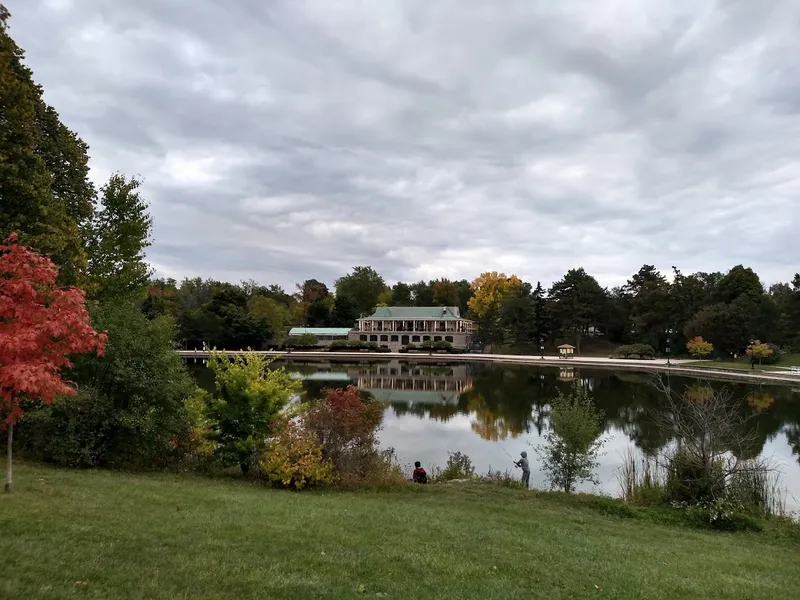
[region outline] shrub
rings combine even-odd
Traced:
[[[444,469],[436,475],[436,480],[447,481],[458,479],[469,479],[474,477],[475,473],[475,469],[469,456],[458,451],[454,452],[449,452],[447,463]]]
[[[377,458],[372,468],[368,471],[360,482],[354,482],[358,487],[382,490],[387,490],[410,485],[410,480],[397,459],[394,449],[392,448],[378,452]]]
[[[379,346],[378,342],[368,342],[357,340],[336,340],[330,344],[329,349],[333,351],[355,351],[364,350],[374,352],[390,352],[390,349],[385,347]]]
[[[711,469],[689,451],[679,450],[668,459],[666,486],[665,492],[667,500],[674,503],[683,503],[694,505],[712,502],[717,498],[721,497],[725,487],[725,480],[722,463],[720,461]]]
[[[287,488],[296,489],[333,483],[336,478],[335,469],[331,461],[324,458],[322,449],[313,433],[295,421],[286,419],[276,427],[277,433],[271,440],[265,453],[263,453],[259,462],[263,475],[272,482]]]
[[[300,382],[292,380],[283,368],[267,370],[271,360],[257,353],[229,356],[224,352],[210,352],[207,365],[215,375],[216,394],[208,398],[207,413],[216,447],[215,452],[217,458],[223,466],[238,465],[245,475],[257,464],[261,453],[265,448],[277,415],[301,388]]]
[[[493,471],[490,465],[488,472],[484,475],[480,477],[481,481],[495,485],[512,489],[528,490],[527,485],[522,482],[519,477],[508,470],[502,472],[498,470]]]
[[[299,336],[289,336],[285,341],[284,345],[289,348],[306,348],[317,347],[319,344],[317,336],[313,334],[303,334]]]
[[[314,434],[322,449],[323,456],[333,464],[341,479],[345,484],[362,481],[373,471],[380,458],[378,447],[377,432],[383,417],[383,405],[374,399],[362,398],[354,386],[349,386],[341,389],[323,389],[324,397],[306,408],[302,418],[308,430]]]
[[[644,344],[631,344],[621,346],[616,349],[613,354],[613,357],[617,358],[630,359],[634,358],[643,359],[651,359],[655,357],[655,351],[650,345]]]
[[[585,388],[575,383],[569,395],[565,395],[559,390],[557,398],[552,402],[551,427],[545,436],[545,443],[535,448],[543,462],[543,469],[552,488],[570,492],[574,491],[576,483],[580,481],[597,482],[594,472],[598,465],[597,458],[603,443],[598,437],[602,434],[601,419],[602,414],[594,405]]]
[[[208,415],[208,407],[211,401],[211,395],[205,390],[198,387],[193,394],[186,399],[185,406],[190,428],[189,432],[185,459],[195,467],[207,467],[216,451],[218,445],[213,438],[212,422]]]

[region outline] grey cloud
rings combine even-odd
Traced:
[[[473,278],[481,269],[503,270],[546,285],[572,267],[583,266],[605,285],[617,285],[645,263],[684,270],[724,270],[740,262],[753,266],[768,282],[789,279],[797,267],[800,177],[800,92],[796,62],[800,5],[791,0],[707,2],[594,2],[567,0],[557,3],[400,0],[352,5],[324,0],[259,2],[255,0],[142,0],[134,4],[107,0],[6,0],[13,15],[11,33],[27,53],[27,61],[63,120],[89,142],[97,180],[114,170],[143,175],[155,222],[155,241],[149,257],[165,274],[250,279],[288,286],[312,276],[329,282],[356,264],[371,264],[391,280],[441,276]]]

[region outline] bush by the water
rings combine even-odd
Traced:
[[[261,453],[266,447],[279,413],[301,389],[301,382],[294,381],[284,369],[267,369],[273,360],[257,353],[230,356],[223,352],[210,352],[208,366],[214,374],[216,391],[214,395],[207,394],[205,398],[206,411],[204,417],[210,425],[210,436],[215,444],[215,457],[224,467],[239,466],[245,476],[258,464]]]
[[[374,399],[362,397],[354,385],[341,389],[326,389],[323,398],[310,404],[305,408],[302,419],[306,427],[316,438],[322,449],[323,456],[333,464],[342,482],[348,484],[361,481],[379,466],[380,456],[378,445],[377,432],[383,417],[383,405]]]
[[[469,456],[459,451],[448,452],[448,459],[445,468],[439,472],[435,474],[435,479],[441,481],[447,481],[459,479],[472,479],[475,475],[475,469]]]
[[[534,448],[542,460],[542,466],[551,488],[568,492],[573,492],[577,483],[581,481],[597,482],[595,470],[599,464],[597,459],[603,442],[600,438],[602,431],[601,419],[602,414],[596,407],[586,388],[576,383],[567,396],[559,390],[556,398],[552,401],[551,428],[545,435],[545,443]]]
[[[276,427],[277,431],[259,461],[263,475],[273,482],[287,488],[300,489],[307,487],[334,483],[336,479],[336,470],[332,462],[324,457],[322,448],[315,435],[306,428],[303,423],[286,418]]]
[[[619,347],[614,350],[613,355],[614,358],[630,359],[653,359],[655,356],[655,351],[651,345],[638,343],[636,344],[624,345]]]

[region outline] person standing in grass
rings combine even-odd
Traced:
[[[530,472],[529,463],[526,451],[522,451],[520,455],[521,457],[519,461],[515,462],[515,466],[522,469],[522,476],[521,480],[527,489],[529,486]]]

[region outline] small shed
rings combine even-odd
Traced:
[[[573,357],[575,349],[575,347],[569,344],[563,344],[557,347],[559,354],[559,358],[569,359]]]

